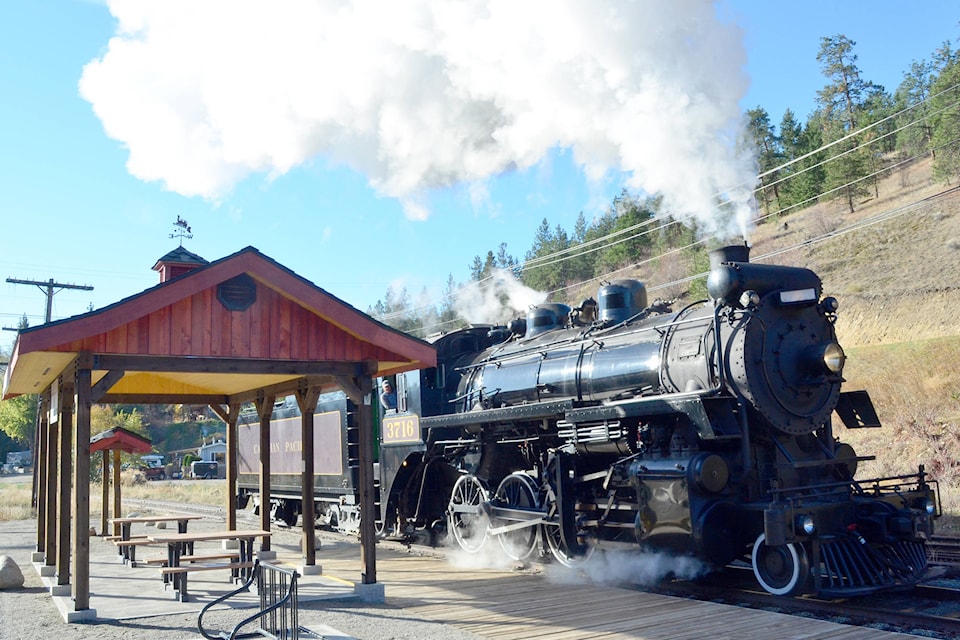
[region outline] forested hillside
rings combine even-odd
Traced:
[[[856,328],[847,338],[856,345],[956,332],[957,325],[945,298],[956,279],[958,235],[955,196],[950,187],[960,174],[960,56],[948,41],[925,61],[905,61],[902,83],[891,91],[864,78],[857,65],[855,42],[842,35],[822,38],[818,59],[826,82],[817,95],[817,108],[804,121],[788,108],[777,123],[761,106],[748,110],[745,144],[757,157],[756,212],[749,238],[756,259],[804,264],[820,271],[828,291],[844,295],[850,309],[841,322],[841,331]],[[736,239],[708,235],[690,220],[676,220],[655,195],[622,192],[601,215],[589,220],[581,214],[571,231],[544,219],[521,259],[503,244],[472,260],[470,282],[456,283],[450,276],[442,301],[413,300],[407,291],[389,291],[369,312],[391,325],[422,336],[453,329],[471,320],[458,311],[457,298],[486,289],[501,301],[508,296],[507,276],[553,300],[575,304],[596,291],[598,280],[637,276],[648,283],[652,298],[702,298],[707,249]],[[912,320],[903,328],[878,321],[892,315]],[[730,215],[723,201],[717,200],[717,217]],[[946,253],[940,257],[924,256],[936,245]]]

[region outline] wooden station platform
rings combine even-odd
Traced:
[[[708,602],[695,601],[594,584],[571,570],[559,568],[541,573],[518,572],[507,569],[458,569],[444,559],[378,548],[378,577],[386,587],[386,602],[418,617],[467,630],[482,637],[500,640],[525,640],[539,638],[555,640],[593,639],[696,640],[746,640],[773,638],[780,640],[892,640],[918,637]],[[356,578],[358,563],[354,555],[356,547],[333,545],[317,552],[324,574]]]
[[[383,544],[377,547],[377,573],[385,595],[384,620],[390,619],[390,610],[402,608],[406,616],[462,629],[483,638],[502,640],[642,639],[647,640],[747,640],[773,638],[781,640],[907,640],[913,636],[730,606],[646,593],[632,589],[598,585],[573,570],[550,566],[541,572],[513,570],[507,563],[501,568],[466,567],[436,555],[407,551],[397,545]],[[133,625],[140,618],[196,612],[208,601],[234,587],[224,577],[199,578],[191,588],[191,602],[179,603],[168,590],[164,590],[156,568],[124,565],[109,542],[94,538],[91,568],[92,605],[99,619],[124,621]],[[354,585],[360,578],[359,544],[324,537],[316,557],[323,574],[303,576],[301,583],[301,623],[313,630],[324,629],[324,608],[338,608],[337,601],[363,602]],[[291,531],[275,530],[272,546],[278,557],[272,561],[291,568],[302,564],[298,535]],[[313,637],[351,639],[349,625],[340,618],[341,632],[314,633]],[[255,597],[247,594],[233,605],[245,609],[255,605]]]

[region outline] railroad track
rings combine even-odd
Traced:
[[[928,555],[931,564],[946,567],[949,575],[956,577],[960,575],[960,538],[951,536],[934,536],[927,544]]]
[[[940,586],[920,585],[906,592],[879,594],[865,597],[834,600],[805,596],[795,598],[772,596],[759,588],[749,567],[734,566],[700,580],[664,582],[652,588],[626,585],[622,587],[682,597],[713,601],[727,604],[840,621],[847,624],[901,631],[933,638],[952,639],[960,637],[960,585],[954,580]],[[960,538],[937,536],[929,544],[931,564],[947,567],[947,575],[960,576]],[[226,520],[225,509],[221,507],[139,499],[125,499],[128,504],[155,511],[194,514]],[[237,510],[237,521],[256,523],[260,518],[251,511]],[[428,555],[446,556],[442,549],[424,547],[421,551]],[[356,541],[356,536],[323,532],[345,542]],[[299,531],[299,527],[279,527],[291,532]]]
[[[960,587],[920,585],[906,592],[877,594],[863,597],[840,599],[828,599],[811,596],[791,597],[774,596],[758,588],[750,567],[728,567],[722,572],[694,582],[668,582],[643,590],[669,595],[818,618],[852,625],[899,631],[930,638],[953,639],[960,637]]]

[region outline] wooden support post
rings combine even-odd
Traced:
[[[121,449],[113,449],[113,466],[112,470],[113,476],[113,508],[114,518],[123,517],[121,511]],[[117,536],[121,535],[121,525],[114,522],[113,527],[112,535]]]
[[[81,356],[81,362],[76,373],[76,424],[73,496],[73,567],[72,592],[75,611],[89,609],[90,555],[90,436],[92,361]]]
[[[101,479],[102,483],[101,490],[101,517],[100,536],[107,536],[109,520],[110,508],[109,500],[110,494],[110,470],[109,466],[110,456],[110,450],[105,448],[102,452],[101,473]],[[119,517],[117,513],[114,517]]]
[[[361,579],[362,584],[373,584],[377,582],[376,569],[376,530],[375,521],[376,517],[375,504],[373,427],[372,382],[370,377],[365,376],[356,379],[362,400],[359,404],[359,468],[360,497]]]
[[[58,470],[59,432],[59,410],[54,408],[55,413],[50,417],[48,426],[47,449],[46,505],[45,514],[46,519],[45,532],[46,536],[45,553],[45,566],[55,566],[57,557],[58,529],[58,497],[59,493]],[[57,419],[53,420],[54,414]]]
[[[260,524],[262,530],[269,531],[271,524],[271,507],[270,503],[271,487],[271,468],[270,423],[275,399],[275,395],[266,395],[262,392],[258,392],[258,396],[255,404],[259,419],[259,447],[260,451],[259,462]],[[270,551],[270,537],[262,537],[260,551]]]
[[[238,478],[237,463],[237,422],[239,410],[230,412],[231,419],[227,424],[226,476],[227,484],[227,503],[226,507],[227,525],[227,530],[237,530],[237,482]]]
[[[236,530],[237,486],[237,424],[239,417],[240,403],[234,403],[227,405],[210,405],[211,409],[226,423],[226,479],[227,483],[226,500],[226,524],[227,530]]]
[[[37,438],[38,448],[34,456],[37,464],[34,470],[37,498],[36,506],[37,526],[37,542],[36,551],[45,553],[47,540],[46,526],[47,522],[47,466],[49,461],[48,452],[49,443],[48,439],[49,433],[49,388],[40,396],[37,415]]]
[[[361,584],[376,584],[376,543],[374,465],[373,399],[372,378],[368,375],[351,378],[336,376],[337,383],[358,407],[359,419],[359,440],[358,444],[359,484],[361,518],[360,527],[361,549]],[[377,371],[376,362],[365,363],[365,372],[370,373]]]
[[[72,463],[73,449],[72,445],[74,400],[74,381],[75,371],[73,367],[69,367],[60,375],[59,410],[59,475],[57,564],[57,585],[70,584],[71,530],[71,499]]]
[[[316,544],[314,494],[315,466],[314,445],[314,417],[319,396],[319,388],[303,384],[297,391],[296,396],[301,413],[302,505],[303,556],[305,566],[314,566],[316,562]]]

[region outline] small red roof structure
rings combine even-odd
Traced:
[[[134,432],[122,427],[115,427],[90,437],[90,456],[102,450],[102,482],[101,535],[107,535],[109,507],[109,486],[113,484],[113,507],[114,517],[119,517],[121,512],[120,452],[145,454],[152,451],[152,441]],[[109,451],[113,451],[113,482],[110,481]],[[120,525],[115,523],[113,532],[114,536],[120,534]]]
[[[90,442],[90,454],[101,451],[118,449],[127,453],[150,453],[152,449],[152,441],[130,430],[120,427],[115,427],[91,437]]]

